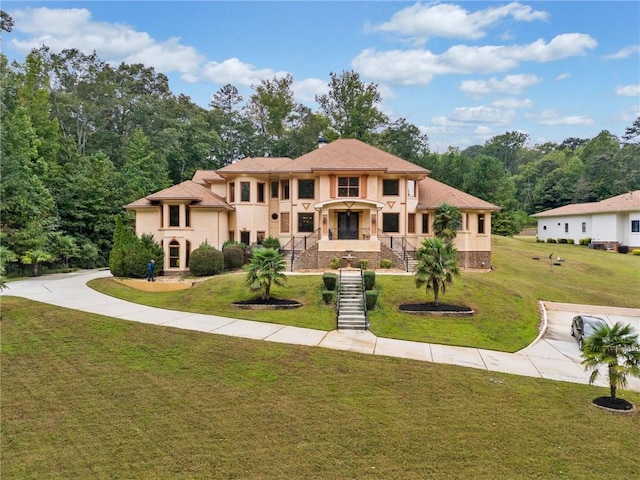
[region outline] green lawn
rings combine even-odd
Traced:
[[[372,479],[557,479],[634,478],[640,470],[640,415],[629,417],[608,414],[591,405],[592,398],[607,394],[607,389],[415,361],[220,336],[118,320],[5,296],[2,300],[1,345],[1,424],[2,478],[11,479]],[[620,396],[640,404],[640,393],[621,392]]]
[[[539,244],[530,238],[493,237],[493,271],[489,273],[466,272],[452,284],[441,298],[442,302],[469,305],[476,311],[476,315],[470,319],[432,318],[401,313],[396,307],[402,303],[433,301],[433,293],[416,289],[412,276],[397,276],[377,275],[377,282],[380,289],[379,308],[370,315],[371,331],[378,336],[451,345],[467,346],[513,352],[525,347],[536,337],[539,320],[536,301],[540,300],[626,307],[640,307],[636,294],[640,286],[640,257],[592,250],[576,245],[555,245]],[[327,330],[335,328],[335,313],[332,307],[323,305],[320,296],[322,285],[320,276],[289,276],[287,289],[276,288],[272,295],[300,300],[305,306],[297,310],[273,312],[237,310],[230,303],[255,296],[244,286],[242,273],[216,277],[185,291],[166,293],[145,293],[121,285],[110,279],[95,280],[89,284],[99,291],[135,302],[159,307]],[[551,266],[547,256],[552,253],[564,259],[561,266]]]

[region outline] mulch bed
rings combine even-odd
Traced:
[[[634,405],[626,400],[618,398],[604,397],[598,397],[593,400],[594,404],[598,406],[613,410],[626,411],[631,411],[634,409]]]
[[[268,301],[263,300],[260,296],[253,299],[242,301],[237,301],[232,303],[232,306],[243,309],[294,309],[302,306],[302,304],[296,300],[284,299],[280,299],[271,297]]]
[[[401,304],[398,308],[402,311],[415,312],[461,312],[468,313],[473,311],[470,307],[441,303],[437,305],[431,301],[427,303],[409,304]]]

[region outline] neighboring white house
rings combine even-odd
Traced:
[[[569,205],[545,211],[532,215],[538,222],[537,234],[539,239],[545,241],[549,238],[558,239],[573,239],[576,243],[581,239],[590,238],[593,243],[600,244],[609,244],[613,249],[618,245],[626,245],[633,248],[640,248],[640,189],[596,202]]]

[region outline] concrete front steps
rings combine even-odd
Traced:
[[[338,323],[338,329],[349,330],[366,330],[368,327],[368,323],[363,302],[363,289],[361,276],[359,271],[355,273],[342,273],[341,280],[338,292],[338,304],[339,308]]]

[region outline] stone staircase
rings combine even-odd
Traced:
[[[341,276],[341,281],[338,291],[338,306],[339,310],[338,319],[338,329],[348,330],[365,330],[369,327],[363,302],[363,289],[360,271],[354,272],[343,272]]]

